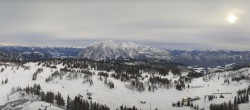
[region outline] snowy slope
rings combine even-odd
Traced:
[[[250,83],[249,81],[243,80],[239,82],[232,82],[232,80],[230,84],[224,84],[224,80],[229,74],[233,74],[237,75],[239,71],[243,74],[249,75],[250,72],[248,68],[237,71],[232,71],[221,73],[213,73],[213,77],[208,81],[204,83],[203,78],[192,79],[194,80],[189,84],[190,88],[187,88],[182,91],[178,91],[174,88],[167,89],[165,88],[160,88],[154,92],[145,91],[143,92],[134,91],[127,88],[128,82],[122,82],[113,78],[109,77],[108,79],[112,81],[115,85],[114,89],[111,89],[102,82],[97,75],[98,71],[93,69],[91,70],[97,74],[92,77],[94,83],[91,87],[88,83],[83,83],[83,78],[81,77],[74,79],[69,80],[66,75],[61,79],[57,78],[50,82],[46,83],[44,79],[48,78],[51,73],[65,67],[61,65],[63,64],[57,65],[57,69],[53,69],[46,67],[38,66],[37,63],[28,63],[24,65],[31,68],[29,70],[25,70],[22,68],[17,69],[17,66],[13,65],[6,66],[0,66],[0,68],[5,68],[5,70],[0,73],[0,80],[4,80],[6,77],[10,81],[6,84],[0,86],[0,105],[4,105],[5,103],[13,101],[19,99],[15,95],[11,94],[12,87],[16,87],[20,86],[24,88],[29,85],[33,85],[34,83],[41,84],[42,90],[46,91],[61,92],[65,100],[68,94],[72,98],[80,94],[82,95],[84,99],[87,99],[86,93],[89,92],[93,93],[93,101],[100,103],[105,104],[111,108],[111,110],[115,110],[117,108],[121,105],[125,105],[130,107],[135,106],[143,110],[149,110],[150,104],[152,108],[158,108],[158,110],[188,110],[192,108],[186,107],[172,107],[172,102],[182,101],[182,97],[183,98],[199,96],[202,99],[192,102],[198,105],[202,108],[208,109],[211,103],[217,103],[228,102],[229,100],[233,101],[236,94],[237,90],[246,88]],[[231,92],[232,94],[223,95],[226,97],[224,98],[220,98],[212,100],[213,101],[204,100],[204,96],[211,94],[215,92]],[[32,74],[39,68],[43,68],[43,72],[39,74],[36,81],[32,81]],[[40,104],[44,102],[33,102],[25,107],[33,108],[42,105]],[[243,104],[238,107],[243,108],[239,110],[246,110],[250,107],[250,103],[246,104]],[[170,73],[168,77],[170,78],[174,76]],[[192,87],[198,86],[202,88],[191,88]],[[140,103],[140,101],[145,101],[145,104]],[[147,75],[149,73],[143,73],[143,75]],[[52,110],[58,110],[56,108]],[[218,75],[220,77],[218,80]],[[25,108],[22,110],[26,110]],[[220,96],[216,95],[218,97]]]
[[[47,110],[65,110],[61,108],[60,108],[48,103],[41,101],[37,101],[33,102],[30,102],[26,103],[26,106],[25,104],[22,110],[37,110],[40,109],[38,108],[43,109],[47,106]]]
[[[60,108],[46,102],[40,101],[31,101],[24,99],[19,99],[21,100],[16,100],[5,104],[4,106],[0,106],[0,109],[3,110],[40,110],[38,109],[44,110],[46,108],[47,108],[46,110],[65,110],[61,108]]]

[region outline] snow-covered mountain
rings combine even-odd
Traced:
[[[139,59],[159,59],[170,60],[170,57],[168,52],[164,50],[159,50],[161,49],[153,48],[148,46],[132,43],[134,42],[115,42],[111,40],[106,41],[98,42],[92,44],[84,50],[78,55],[78,58],[85,58],[94,60],[98,61],[99,60],[110,59],[114,59],[120,57],[124,58]]]
[[[235,63],[238,64],[242,64],[249,63],[250,61],[250,51],[235,51],[217,50],[166,50],[170,53],[171,57],[171,61],[174,62],[181,63],[190,66],[210,67],[223,66],[227,64]]]
[[[190,50],[162,50],[143,45],[137,44],[130,42],[122,42],[106,41],[94,43],[86,48],[57,47],[33,47],[11,46],[0,46],[0,61],[9,61],[13,60],[22,61],[34,61],[44,59],[44,60],[48,59],[57,58],[83,58],[95,60],[101,60],[118,59],[117,61],[121,61],[120,59],[131,59],[129,60],[121,60],[127,62],[131,60],[148,61],[155,63],[160,60],[154,60],[157,59],[163,59],[171,62],[183,64],[187,66],[202,67],[206,67],[204,68],[210,67],[223,66],[227,64],[244,64],[250,62],[250,51],[242,51],[212,50],[208,49],[204,50],[196,50],[198,49]]]
[[[0,60],[8,60],[8,61],[12,60],[29,61],[37,60],[42,59],[60,58],[74,58],[83,50],[80,48],[62,47],[31,47],[13,46],[4,46],[0,47]]]

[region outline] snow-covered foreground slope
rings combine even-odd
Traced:
[[[113,110],[120,107],[121,105],[125,105],[130,107],[135,106],[143,110],[149,110],[151,105],[152,109],[158,108],[158,110],[188,110],[192,108],[186,107],[172,107],[172,103],[176,103],[177,101],[181,101],[183,98],[199,96],[202,99],[193,102],[194,105],[199,105],[200,109],[201,108],[209,109],[210,104],[217,103],[228,102],[229,100],[233,101],[239,89],[244,89],[248,87],[250,83],[249,81],[243,80],[236,82],[230,80],[230,84],[224,84],[225,76],[235,73],[234,74],[238,73],[238,71],[234,72],[214,73],[211,77],[211,79],[206,82],[201,78],[193,79],[193,81],[189,84],[191,88],[187,88],[188,84],[186,84],[186,88],[182,91],[179,91],[174,88],[167,89],[165,88],[159,88],[154,92],[150,92],[146,90],[144,92],[140,92],[128,89],[126,86],[130,82],[122,82],[111,77],[107,78],[112,81],[115,85],[113,89],[111,89],[103,83],[103,81],[99,80],[99,76],[97,76],[98,71],[92,69],[91,71],[95,72],[96,74],[92,76],[93,86],[88,83],[83,83],[83,78],[81,77],[74,79],[68,79],[65,74],[62,78],[57,78],[49,82],[45,82],[45,78],[46,79],[55,71],[65,67],[61,65],[63,64],[57,65],[57,69],[53,69],[46,67],[38,66],[38,63],[28,63],[24,65],[31,68],[29,69],[19,68],[16,66],[0,66],[0,69],[5,68],[3,72],[0,72],[0,80],[4,80],[8,77],[8,83],[6,84],[0,85],[0,105],[4,105],[5,103],[9,102],[23,98],[11,93],[12,88],[20,86],[23,88],[27,87],[28,85],[32,86],[34,84],[40,84],[43,91],[51,91],[55,93],[60,92],[66,101],[68,95],[72,98],[78,95],[82,95],[84,99],[88,99],[86,93],[89,92],[93,93],[92,97],[92,101],[100,103],[105,104]],[[231,94],[225,94],[223,98],[218,98],[211,101],[204,100],[204,95],[211,95],[212,93],[233,93]],[[39,106],[45,102],[35,102],[26,105],[22,110],[26,110],[25,107],[31,108],[35,108]],[[36,80],[32,80],[32,74],[39,68],[43,68],[43,72],[39,73]],[[239,105],[240,110],[248,110],[250,107],[250,103],[246,103]],[[243,73],[241,74],[246,74],[250,73],[249,69],[242,69]],[[145,101],[146,103],[142,105],[141,101]],[[61,110],[55,107],[55,109],[50,110]],[[218,97],[221,95],[220,94],[215,95]],[[33,99],[29,97],[25,99]],[[142,73],[145,75],[148,73]]]
[[[33,102],[28,102],[26,106],[23,106],[25,107],[21,110],[37,110],[40,109],[38,108],[43,109],[47,107],[47,110],[63,110],[63,109],[50,104],[42,101],[37,101]]]
[[[49,103],[41,101],[31,101],[24,99],[19,99],[21,100],[16,100],[8,103],[3,106],[0,106],[0,109],[3,110],[40,110],[38,109],[44,110],[46,108],[47,108],[46,110],[62,110],[64,109],[55,106]]]

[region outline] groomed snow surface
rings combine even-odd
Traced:
[[[28,86],[28,85],[32,86],[36,83],[41,85],[43,91],[51,91],[55,93],[60,92],[66,101],[68,94],[72,99],[76,96],[80,94],[82,95],[84,99],[87,99],[87,91],[93,93],[92,97],[92,101],[107,105],[113,110],[120,107],[121,105],[125,105],[128,107],[136,106],[138,108],[144,110],[150,110],[150,104],[152,109],[158,108],[158,110],[189,110],[192,108],[186,107],[172,107],[172,102],[176,103],[177,101],[181,101],[183,98],[199,96],[201,99],[193,102],[194,105],[199,105],[199,108],[205,108],[205,110],[209,110],[210,103],[220,103],[227,102],[230,100],[233,102],[238,90],[247,88],[250,83],[242,79],[240,82],[232,82],[230,77],[230,84],[224,84],[224,79],[226,78],[221,77],[230,73],[236,73],[239,71],[232,72],[214,73],[212,77],[208,82],[204,82],[203,78],[199,78],[195,79],[189,84],[191,88],[187,88],[182,91],[178,91],[174,88],[168,89],[164,88],[160,88],[154,92],[147,91],[147,86],[145,91],[141,92],[130,90],[124,86],[130,83],[125,83],[114,79],[110,77],[108,79],[114,83],[115,87],[111,89],[98,79],[99,77],[97,75],[98,71],[92,70],[97,74],[92,77],[94,83],[91,87],[88,83],[84,83],[82,78],[67,80],[66,75],[61,79],[57,78],[50,82],[45,82],[45,79],[49,77],[54,71],[58,70],[64,66],[60,65],[57,65],[57,69],[53,69],[41,66],[37,66],[37,63],[27,63],[26,66],[31,66],[30,70],[25,70],[21,67],[17,70],[17,66],[7,66],[7,68],[4,66],[0,66],[0,69],[5,68],[4,72],[0,72],[0,80],[4,80],[8,77],[8,83],[0,86],[0,105],[19,99],[18,96],[11,94],[11,88],[20,86],[23,88]],[[28,102],[24,105],[23,110],[35,110],[42,106],[40,104],[46,105],[50,105],[44,102],[38,101]],[[218,98],[208,102],[208,99],[204,100],[204,95],[212,95],[212,93],[231,93],[233,94],[225,94],[224,96],[225,98]],[[43,72],[38,74],[36,82],[32,80],[32,74],[39,68],[43,68]],[[239,105],[240,110],[250,110],[250,103],[246,103]],[[55,107],[53,104],[52,107],[46,110],[61,110],[61,108]],[[242,69],[246,74],[250,73],[249,69]],[[145,104],[140,103],[140,101],[145,101]],[[220,94],[215,95],[218,97],[221,95]],[[221,76],[219,80],[217,76]],[[31,98],[25,98],[28,99],[33,99]]]
[[[40,108],[41,110],[45,110],[43,109],[47,108],[47,110],[64,110],[60,108],[48,103],[41,101],[35,101],[33,102],[28,102],[27,106],[26,106],[21,110],[38,110]]]

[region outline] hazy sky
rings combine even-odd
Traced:
[[[25,0],[25,2],[18,2],[18,0],[12,1],[0,1],[0,45],[32,45],[67,46],[78,46],[83,47],[90,44],[91,42],[103,40],[130,41],[162,48],[212,48],[225,49],[246,50],[250,50],[250,6],[249,8],[250,0],[167,0],[163,1],[151,0],[147,1],[137,0],[116,0],[112,1],[102,0],[93,2],[92,0],[88,1],[54,0],[41,0],[39,3],[38,0]],[[235,17],[234,23],[230,23],[227,19],[230,15]]]

